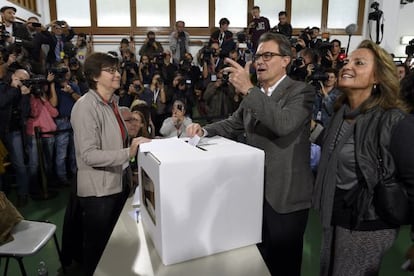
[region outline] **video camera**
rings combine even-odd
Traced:
[[[53,67],[49,69],[49,72],[55,75],[54,80],[55,83],[60,83],[66,80],[65,76],[66,74],[69,70],[67,68],[63,67]]]
[[[217,54],[216,49],[208,47],[205,47],[203,50],[202,55],[203,53],[203,61],[207,61],[205,62],[209,63],[212,56],[217,56]]]
[[[155,64],[160,65],[158,66],[162,66],[164,64],[164,60],[166,56],[166,54],[164,53],[158,53],[154,55],[154,60]]]
[[[414,39],[410,40],[408,45],[406,46],[405,51],[406,55],[409,56],[413,56],[414,52]]]
[[[321,82],[323,83],[329,79],[329,75],[322,70],[321,68],[315,67],[315,69],[311,76],[309,78],[309,83],[314,86],[317,90],[318,91],[320,91],[322,87],[321,86]]]
[[[31,78],[26,80],[22,80],[22,84],[27,87],[30,87],[31,91],[29,92],[31,93],[36,97],[41,97],[43,93],[44,89],[44,85],[46,85],[49,83],[48,82],[45,76],[41,75],[36,75]]]

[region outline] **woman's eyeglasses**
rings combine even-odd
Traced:
[[[103,68],[100,70],[107,72],[111,74],[115,74],[116,72],[120,73],[120,69],[117,67],[105,67],[107,68]]]

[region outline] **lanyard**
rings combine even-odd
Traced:
[[[153,100],[154,104],[155,103],[157,102],[157,98],[159,94],[160,90],[159,87],[156,91],[155,89]]]

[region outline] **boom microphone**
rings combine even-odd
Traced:
[[[353,24],[348,24],[350,25],[346,26],[345,30],[346,34],[351,35],[355,34],[357,30],[357,28],[358,28],[356,24],[352,23]]]

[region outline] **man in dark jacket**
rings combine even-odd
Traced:
[[[227,18],[221,18],[219,22],[219,29],[213,32],[210,37],[209,45],[210,45],[214,42],[218,43],[220,47],[220,53],[221,57],[228,57],[230,51],[234,49],[236,49],[236,44],[233,39],[233,33],[230,31],[228,29],[230,22]]]
[[[22,69],[18,69],[12,74],[5,78],[5,82],[0,83],[0,139],[4,142],[9,154],[12,165],[16,173],[16,183],[18,187],[17,193],[18,197],[17,205],[22,206],[26,204],[28,200],[28,185],[29,181],[28,176],[28,170],[25,163],[24,148],[25,121],[29,114],[30,110],[30,89],[21,83],[23,82],[21,81],[29,79],[29,75],[27,71]]]

